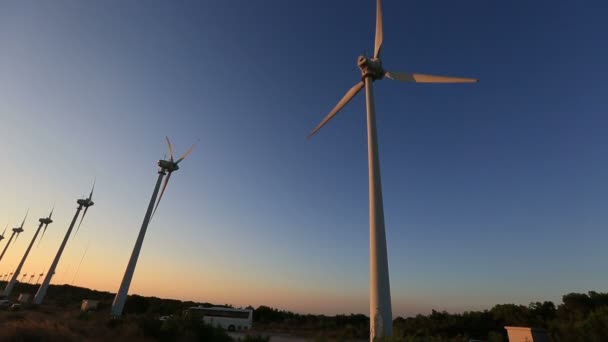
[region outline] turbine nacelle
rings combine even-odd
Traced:
[[[21,227],[17,227],[12,229],[13,231],[14,232],[18,234],[19,234],[25,230]]]
[[[86,208],[87,208],[94,205],[94,203],[90,198],[87,198],[83,199],[79,199],[77,200],[77,204],[78,204]]]
[[[171,172],[173,172],[179,170],[179,167],[177,163],[170,160],[159,160],[157,164],[161,169],[170,173]]]
[[[357,65],[361,70],[362,74],[362,78],[370,77],[374,80],[382,79],[384,77],[385,71],[382,66],[382,61],[378,58],[369,58],[363,55],[358,57]]]
[[[52,223],[54,221],[49,217],[45,218],[40,218],[39,221],[40,223],[45,224],[47,225]]]

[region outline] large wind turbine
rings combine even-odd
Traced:
[[[0,261],[1,261],[12,241],[14,236],[17,235],[17,237],[18,237],[20,233],[24,231],[23,226],[29,212],[29,209],[28,209],[20,227],[17,227],[12,229],[12,233],[3,251],[0,255]]]
[[[425,83],[476,83],[478,79],[440,76],[411,73],[392,72],[384,69],[380,57],[383,40],[383,30],[381,0],[376,1],[376,21],[375,44],[373,57],[360,56],[357,63],[362,73],[362,80],[353,86],[314,130],[310,133],[308,137],[312,136],[330,120],[356,95],[365,87],[366,97],[369,180],[370,258],[370,339],[392,335],[392,315],[388,266],[380,170],[377,142],[377,135],[373,89],[373,82],[387,78],[404,82]]]
[[[194,144],[182,157],[175,161],[173,160],[173,147],[168,137],[166,137],[170,154],[169,160],[159,160],[158,163],[159,168],[157,181],[137,239],[120,286],[112,305],[111,314],[115,318],[121,316],[127,296],[138,258],[149,222],[158,207],[164,193],[172,172],[179,170],[178,164],[186,158],[191,153],[195,146]],[[158,201],[156,201],[161,182],[166,174],[166,177]]]
[[[17,280],[17,275],[20,273],[23,266],[36,239],[40,231],[44,227],[44,231],[49,224],[53,222],[51,218],[54,210],[54,207],[50,213],[48,217],[39,219],[40,223],[33,237],[14,273],[14,275],[11,279],[6,286],[4,290],[4,295],[8,297],[11,293],[14,286]],[[30,277],[34,277],[33,273]]]
[[[88,198],[80,199],[77,200],[78,207],[69,227],[60,246],[54,259],[41,285],[34,298],[33,304],[41,304],[46,294],[48,287],[53,276],[64,249],[81,210],[84,208],[85,210],[82,217],[81,222],[85,215],[89,207],[93,206],[94,202],[92,201],[92,197],[95,185],[94,183]]]

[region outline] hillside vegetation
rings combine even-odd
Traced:
[[[218,306],[210,303],[200,303],[134,295],[127,297],[123,320],[113,320],[109,318],[109,309],[115,294],[66,285],[54,285],[49,288],[44,305],[13,312],[0,310],[0,341],[230,341],[234,339],[221,330],[202,325],[198,322],[182,319],[182,313],[189,307],[201,305]],[[608,293],[591,292],[586,294],[572,293],[564,295],[560,304],[556,305],[551,302],[535,302],[528,305],[504,304],[496,305],[489,310],[467,312],[456,314],[432,310],[431,314],[405,318],[397,317],[394,321],[394,337],[386,341],[468,341],[474,339],[489,341],[507,341],[505,326],[526,326],[546,329],[553,341],[604,341],[608,333]],[[268,341],[259,335],[271,333],[285,333],[309,338],[318,341],[338,341],[367,340],[369,332],[369,320],[367,316],[360,314],[330,316],[292,313],[265,306],[254,309],[254,322],[251,336],[242,337],[249,341]],[[98,312],[82,313],[78,310],[82,299],[100,300]],[[32,285],[16,284],[14,295],[10,300],[14,301],[19,293],[33,293],[37,288]],[[172,314],[174,319],[162,322],[157,317]]]

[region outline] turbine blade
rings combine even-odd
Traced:
[[[178,164],[186,158],[193,150],[196,146],[200,139],[195,143],[194,143],[188,151],[181,157],[176,161],[176,164]]]
[[[89,207],[85,207],[85,209],[83,213],[83,216],[82,216],[78,226],[74,234],[74,238],[78,232],[81,225],[85,217]]]
[[[172,144],[167,136],[166,135],[166,140],[168,144],[169,148],[170,157],[170,161],[173,161],[173,148]]]
[[[93,184],[92,189],[89,196],[89,200],[93,199],[92,198],[92,197],[94,190],[96,182],[96,178],[95,177]],[[86,213],[86,210],[85,211]]]
[[[27,217],[29,213],[29,207],[28,210],[27,209],[26,214],[24,218],[20,227],[23,228],[23,226]]]
[[[13,240],[13,244],[16,243],[20,234],[18,232],[17,234],[14,241]]]
[[[43,229],[43,232],[41,236],[38,245],[37,243],[37,247],[39,246],[45,234],[46,230],[48,226],[48,224],[46,224]]]
[[[54,211],[55,204],[54,204],[48,218],[50,218],[48,219],[52,218],[52,215]]]
[[[376,26],[375,39],[374,58],[379,58],[383,41],[383,24],[382,17],[381,0],[377,0]]]
[[[311,132],[307,137],[308,139],[313,135],[319,130],[330,120],[358,93],[364,86],[363,80],[355,85],[349,90],[347,92],[344,96],[332,110]]]
[[[405,82],[426,83],[476,83],[480,80],[472,78],[453,77],[423,74],[394,72],[387,71],[385,74],[386,77],[391,79]]]
[[[166,177],[163,184],[161,192],[157,201],[153,212],[150,218],[150,220],[151,220],[155,213],[162,199],[163,195],[165,191],[171,175],[171,172],[169,172]]]
[[[7,227],[8,229],[8,224],[7,224],[4,229],[3,233],[0,235],[4,237]]]

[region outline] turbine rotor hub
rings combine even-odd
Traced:
[[[15,233],[20,233],[24,231],[24,229],[20,227],[17,227],[12,229]]]
[[[77,200],[77,204],[78,204],[86,208],[87,208],[94,205],[94,202],[91,200],[87,198],[83,199],[81,199]]]
[[[158,162],[158,166],[162,169],[161,170],[168,172],[171,172],[179,170],[179,167],[177,163],[172,161],[163,160],[159,160]]]
[[[385,73],[384,69],[383,69],[381,60],[378,58],[369,58],[363,55],[358,58],[357,64],[360,69],[362,73],[362,79],[370,77],[375,81],[383,78]]]
[[[39,221],[40,223],[47,224],[47,225],[52,223],[53,222],[52,219],[48,218],[40,218]]]

